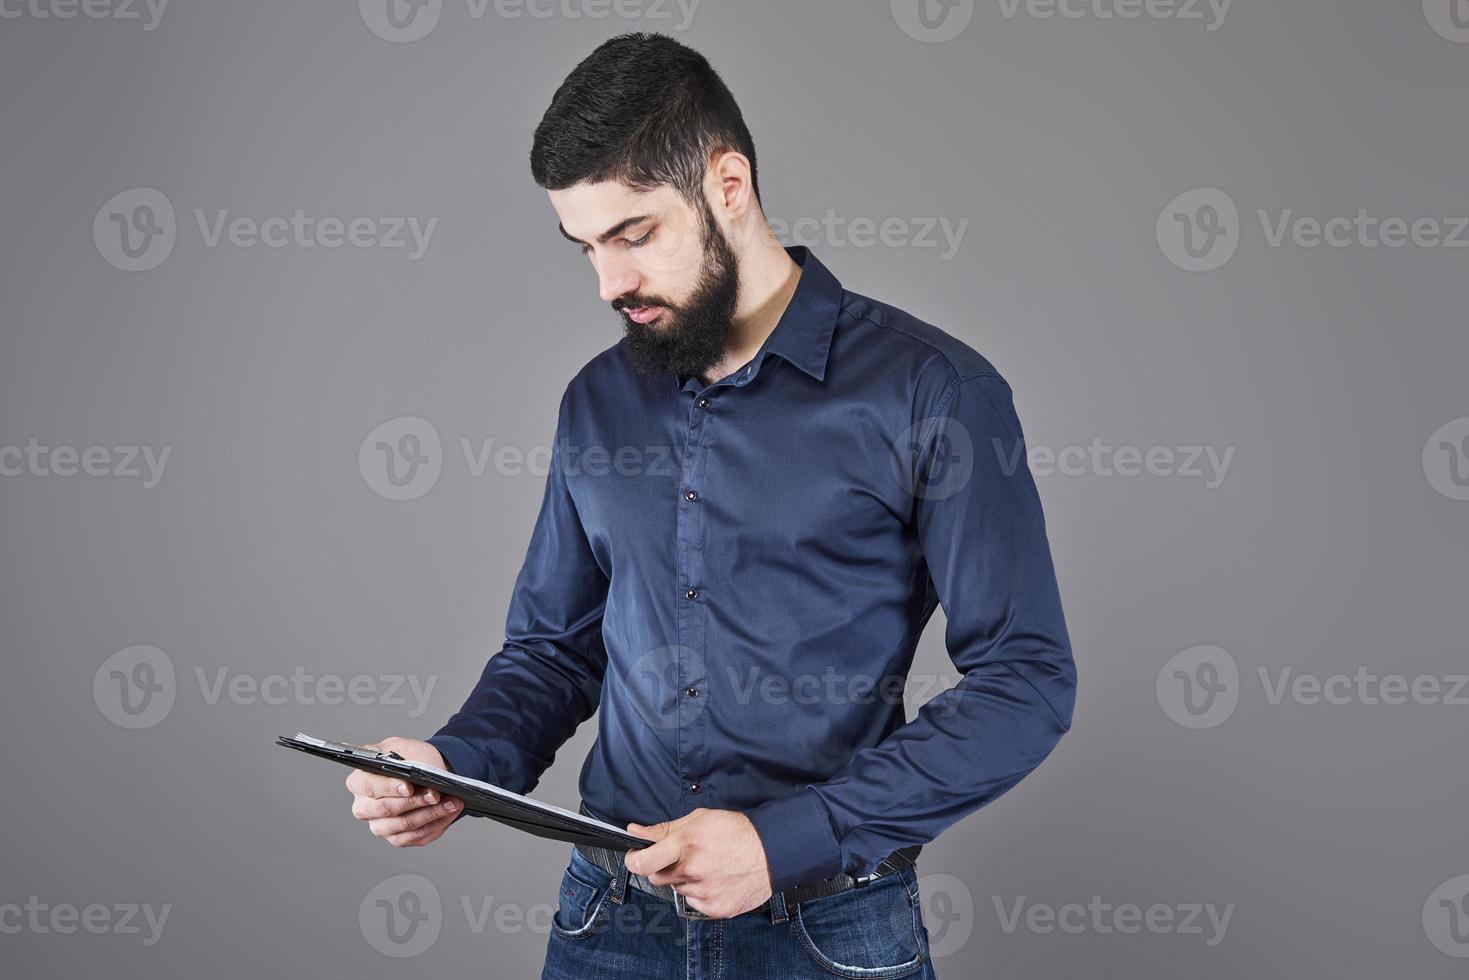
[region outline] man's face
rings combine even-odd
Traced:
[[[598,274],[601,296],[618,314],[627,335],[635,368],[644,375],[701,374],[720,360],[725,351],[738,294],[738,262],[707,205],[697,210],[670,186],[643,193],[610,181],[547,192],[561,220],[561,232],[580,246]]]

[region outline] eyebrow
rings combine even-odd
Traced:
[[[629,227],[642,221],[651,220],[652,215],[645,214],[629,217],[616,224],[598,236],[598,242],[604,244],[620,234]],[[563,236],[572,242],[580,244],[588,244],[574,237],[567,233],[563,225],[558,220],[558,229]]]

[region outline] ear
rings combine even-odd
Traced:
[[[722,210],[729,222],[737,222],[747,214],[755,203],[749,159],[735,150],[720,150],[712,157],[710,170],[713,187],[713,206],[717,214]]]

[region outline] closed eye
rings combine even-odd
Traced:
[[[648,244],[653,234],[653,229],[650,229],[646,234],[637,239],[624,239],[625,244],[631,248],[639,248]],[[584,255],[589,254],[592,248],[588,245],[584,244],[580,247],[580,252]]]

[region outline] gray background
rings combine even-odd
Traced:
[[[0,915],[0,971],[12,976],[536,976],[567,847],[462,823],[430,848],[392,849],[350,818],[341,772],[270,745],[294,730],[352,739],[429,735],[459,704],[500,639],[506,603],[541,496],[544,467],[470,469],[460,444],[544,448],[569,376],[620,335],[585,260],[555,233],[554,214],[527,172],[529,137],[558,80],[602,39],[624,30],[665,30],[705,52],[737,94],[755,138],[769,215],[969,222],[957,254],[904,241],[863,245],[842,229],[801,236],[849,287],[907,309],[976,346],[1010,378],[1031,446],[1234,447],[1226,478],[1037,471],[1081,679],[1074,729],[1035,775],[928,846],[918,865],[941,977],[1462,977],[1469,945],[1445,938],[1448,901],[1465,894],[1465,705],[1272,702],[1257,671],[1449,677],[1466,669],[1465,593],[1469,506],[1422,451],[1440,425],[1468,416],[1465,248],[1270,245],[1256,212],[1405,218],[1468,216],[1469,45],[1439,34],[1419,2],[1237,0],[1224,20],[1049,18],[980,1],[962,33],[938,44],[908,34],[885,2],[701,2],[687,28],[671,5],[620,17],[579,0],[516,18],[446,0],[436,29],[412,43],[381,40],[354,3],[174,2],[159,20],[1,18],[0,445],[172,447],[162,479],[23,472],[0,477],[6,810],[0,903],[170,907],[159,941],[119,929],[61,934]],[[265,218],[299,209],[315,217],[438,217],[429,249],[206,246],[193,211]],[[1182,931],[1008,928],[998,909],[1090,902],[1233,908],[1224,938]],[[154,187],[176,208],[176,246],[151,272],[116,269],[88,231],[110,197]],[[443,437],[442,474],[429,492],[400,502],[376,492],[357,450],[376,425],[421,416]],[[1175,195],[1212,186],[1238,204],[1238,252],[1214,272],[1184,271],[1154,227]],[[438,938],[410,959],[379,953],[358,907],[398,874],[422,874],[442,899]],[[434,686],[423,711],[383,696],[332,706],[292,692],[281,704],[213,690],[219,676],[257,682],[298,670],[317,678],[408,676]],[[103,661],[140,644],[161,650],[175,670],[172,710],[138,730],[113,722]],[[1169,658],[1207,644],[1238,665],[1230,717],[1202,729],[1179,723]],[[591,723],[560,754],[535,795],[572,808]],[[937,614],[924,639],[914,676],[954,680]]]

